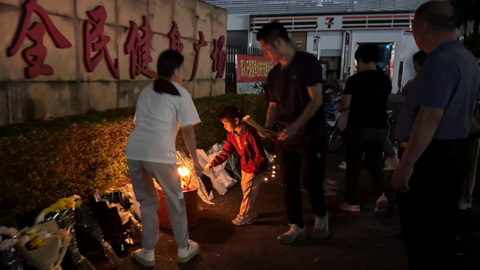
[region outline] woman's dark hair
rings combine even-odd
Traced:
[[[371,62],[378,63],[379,61],[380,55],[380,51],[377,45],[376,45],[372,43],[368,43],[368,44],[361,45],[357,50],[355,54],[355,59],[358,63],[359,60],[367,64]]]
[[[153,88],[155,92],[160,94],[163,93],[172,95],[179,96],[180,94],[178,90],[169,80],[174,73],[174,71],[182,65],[184,61],[184,57],[178,51],[170,50],[165,50],[159,57],[157,63],[157,68],[158,78],[155,80]]]
[[[413,60],[417,61],[417,62],[422,58],[428,54],[424,52],[420,50],[421,51],[419,51],[413,55]]]
[[[235,118],[238,118],[240,123],[245,115],[245,114],[240,111],[237,107],[231,105],[226,107],[222,110],[222,111],[219,116],[220,120],[224,120],[225,119],[229,121],[229,122],[233,122]]]

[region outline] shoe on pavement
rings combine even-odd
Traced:
[[[290,224],[290,228],[287,232],[280,235],[277,238],[278,241],[284,244],[290,244],[296,241],[302,241],[308,239],[305,228],[300,228],[295,224]]]
[[[236,216],[238,217],[231,221],[232,224],[237,226],[248,225],[252,224],[253,223],[253,219],[248,217],[238,216]]]
[[[133,257],[135,261],[139,262],[141,264],[146,267],[151,267],[155,266],[155,259],[154,252],[153,250],[139,249],[133,253]]]
[[[191,240],[188,240],[188,246],[185,248],[179,248],[178,250],[177,261],[181,263],[185,263],[187,262],[197,255],[198,255],[199,251],[199,244]]]
[[[375,212],[384,212],[388,210],[389,204],[388,198],[384,195],[386,194],[384,192],[383,195],[378,198],[376,202],[376,205]]]
[[[314,238],[323,239],[327,238],[329,234],[329,214],[328,211],[324,217],[316,216],[315,214],[315,225],[313,229],[312,235]]]
[[[352,212],[360,213],[361,212],[360,207],[360,205],[350,205],[346,202],[344,202],[339,205],[339,207],[340,209],[345,211]]]
[[[337,166],[341,169],[346,170],[347,166],[346,162],[343,162],[343,161]]]

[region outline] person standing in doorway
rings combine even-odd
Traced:
[[[278,236],[277,240],[282,243],[287,244],[307,238],[303,217],[301,186],[301,179],[312,203],[315,216],[315,225],[312,235],[317,238],[326,238],[329,233],[327,209],[324,200],[323,184],[326,158],[325,154],[326,134],[327,128],[323,103],[322,76],[322,67],[316,58],[308,53],[294,50],[291,45],[287,30],[279,22],[273,22],[265,25],[257,34],[257,38],[265,55],[269,60],[278,64],[269,72],[265,91],[269,106],[267,115],[266,128],[271,129],[278,123],[282,130],[278,138],[280,142],[277,155],[280,163],[284,181],[285,205],[290,228],[287,232]]]
[[[382,71],[377,69],[376,65],[379,60],[380,52],[378,46],[374,44],[366,44],[359,47],[355,54],[357,65],[358,73],[349,78],[346,85],[344,95],[341,102],[337,107],[338,111],[350,110],[347,127],[344,133],[346,145],[346,161],[348,165],[346,169],[345,197],[346,201],[339,206],[343,211],[360,212],[360,206],[357,193],[362,165],[362,157],[364,152],[368,170],[374,183],[375,198],[378,198],[375,211],[386,211],[388,207],[388,200],[385,194],[385,187],[383,179],[383,168],[382,155],[388,132],[388,126],[386,113],[388,98],[392,88],[390,78]]]
[[[426,53],[420,50],[421,51],[419,51],[413,55],[413,61],[414,69],[417,75],[420,72],[421,68],[419,62],[422,58],[426,56]],[[409,80],[405,85],[402,90],[402,94],[403,96],[407,96],[408,93],[413,81],[413,79],[411,80]]]
[[[419,49],[428,54],[418,62],[422,68],[414,80],[400,115],[396,131],[396,136],[403,153],[400,158],[400,163],[392,177],[392,185],[397,192],[397,196],[403,239],[407,249],[410,269],[455,269],[455,231],[462,180],[465,174],[465,165],[467,160],[465,139],[469,133],[480,86],[480,69],[474,57],[457,38],[455,30],[455,11],[448,2],[438,1],[430,1],[420,6],[416,11],[412,27],[415,41]]]
[[[135,120],[135,127],[128,138],[126,147],[127,163],[135,196],[140,204],[141,216],[143,228],[142,242],[143,248],[134,252],[133,256],[135,260],[148,267],[153,267],[155,263],[154,249],[158,241],[159,235],[159,223],[158,219],[159,197],[158,192],[154,185],[152,178],[160,185],[166,195],[169,212],[175,238],[178,248],[177,262],[185,263],[199,253],[199,245],[189,239],[185,202],[176,163],[175,137],[181,125],[184,140],[193,160],[196,173],[201,176],[203,170],[196,153],[196,140],[194,125],[200,123],[200,119],[191,97],[187,90],[181,86],[184,68],[183,64],[184,58],[178,51],[169,50],[162,53],[157,62],[158,78],[155,83],[144,88],[140,94],[136,107]]]

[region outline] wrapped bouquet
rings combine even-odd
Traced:
[[[9,228],[2,226],[0,228],[0,269],[13,270],[23,270],[23,260],[15,246],[18,240],[16,239],[17,231],[15,228]]]
[[[31,228],[26,228],[19,232],[19,237],[15,246],[27,263],[37,269],[42,270],[61,269],[60,265],[63,260],[72,237],[72,236],[69,230],[59,229],[55,221],[52,220],[45,223],[36,225]]]
[[[79,196],[73,196],[70,198],[64,198],[60,199],[49,207],[42,210],[40,214],[36,217],[35,223],[37,224],[52,220],[55,221],[58,227],[65,230],[69,230],[72,236],[68,249],[71,255],[73,263],[76,265],[79,270],[95,270],[95,268],[87,258],[81,254],[78,245],[76,238],[75,223],[75,208],[78,202],[82,203]],[[41,238],[36,238],[37,240],[33,244],[41,244]],[[77,203],[74,201],[77,200]]]

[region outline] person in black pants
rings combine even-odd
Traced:
[[[308,53],[294,50],[290,43],[287,30],[279,23],[275,22],[265,25],[256,36],[268,60],[279,63],[269,72],[265,92],[269,105],[266,128],[271,129],[278,123],[283,129],[278,138],[281,143],[278,148],[278,156],[283,176],[285,193],[285,205],[290,227],[288,231],[277,238],[281,243],[288,244],[298,240],[303,240],[307,238],[303,219],[301,187],[300,179],[304,180],[303,184],[307,191],[315,213],[315,225],[312,235],[318,238],[326,238],[329,232],[328,221],[328,213],[324,201],[323,185],[325,162],[325,141],[327,128],[323,103],[322,78],[322,67],[316,58]]]
[[[358,73],[348,79],[342,100],[337,109],[341,112],[349,110],[349,115],[347,127],[344,133],[346,145],[346,160],[347,166],[346,170],[345,197],[346,201],[339,206],[343,211],[360,212],[360,207],[357,194],[362,164],[362,156],[364,152],[368,169],[374,184],[375,196],[377,203],[375,211],[386,211],[388,207],[388,198],[384,195],[385,189],[383,178],[383,168],[382,155],[388,132],[388,126],[386,113],[388,98],[392,88],[390,78],[381,70],[377,70],[376,65],[380,56],[379,48],[374,44],[366,44],[359,47],[355,55]]]
[[[397,196],[403,239],[407,249],[410,269],[456,269],[454,247],[459,198],[467,161],[466,148],[466,140],[471,126],[475,105],[480,87],[480,69],[474,57],[457,39],[455,29],[455,11],[449,3],[441,1],[430,1],[417,8],[413,25],[413,33],[417,46],[428,55],[419,60],[421,70],[413,81],[402,110],[399,116],[396,132],[397,141],[405,148],[398,167],[392,178],[392,186],[398,192]]]

